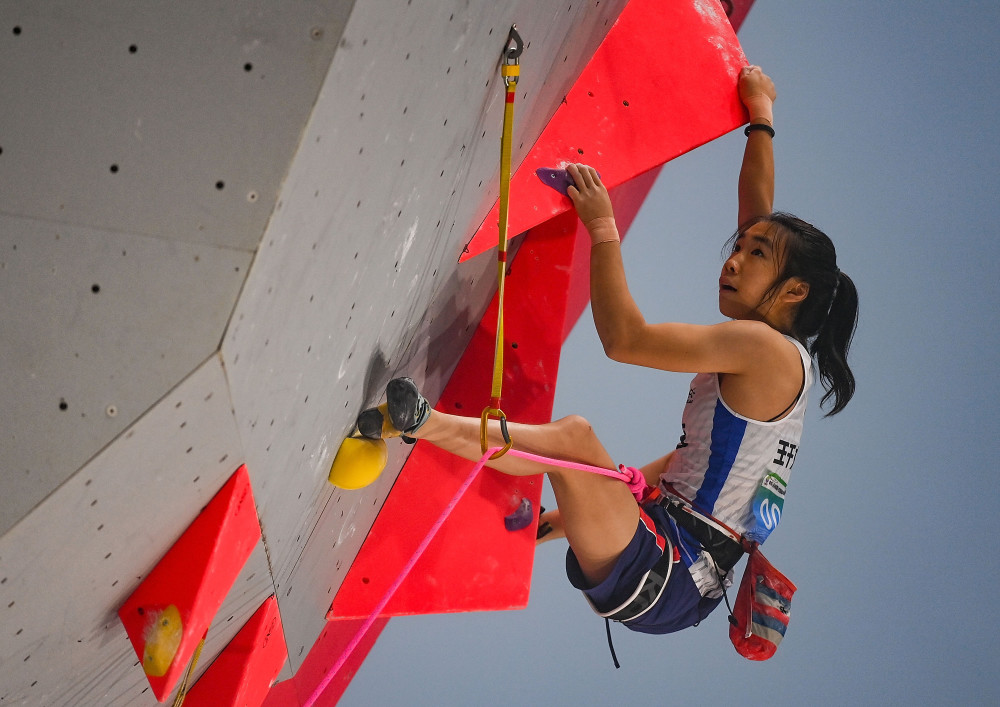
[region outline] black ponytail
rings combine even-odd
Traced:
[[[782,283],[793,277],[809,283],[809,295],[798,305],[790,334],[804,344],[816,361],[821,381],[826,391],[820,402],[825,406],[832,398],[833,404],[826,416],[837,414],[848,404],[855,392],[855,377],[846,361],[858,320],[858,292],[851,278],[837,267],[835,247],[828,236],[814,226],[790,214],[777,212],[768,216],[755,219],[741,226],[740,233],[756,223],[767,222],[774,225],[783,234],[781,252],[784,261],[779,276],[770,290],[765,295],[765,300],[774,294]]]
[[[815,358],[826,393],[821,400],[824,405],[832,396],[835,403],[826,416],[840,412],[852,398],[855,391],[855,378],[847,362],[847,357],[858,319],[858,295],[856,287],[848,275],[838,270],[837,280],[829,310],[824,323],[808,348]]]

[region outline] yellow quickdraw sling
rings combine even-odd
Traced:
[[[490,459],[496,459],[504,455],[513,445],[507,427],[505,415],[500,407],[503,372],[503,354],[504,334],[503,323],[504,301],[504,287],[507,259],[507,240],[514,103],[520,70],[519,57],[523,50],[523,43],[515,27],[511,27],[500,70],[505,84],[505,105],[501,146],[500,191],[498,228],[499,232],[498,255],[498,313],[492,386],[490,402],[481,414],[481,447],[484,454],[489,447],[487,430],[489,417],[493,416],[499,420],[505,443],[504,447],[492,455]]]

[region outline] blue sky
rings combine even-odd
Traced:
[[[767,542],[767,556],[798,584],[788,636],[772,661],[752,664],[737,655],[728,640],[725,611],[718,611],[699,627],[670,636],[647,636],[612,627],[621,670],[613,669],[601,621],[564,577],[564,547],[550,542],[538,550],[530,606],[524,611],[392,619],[340,703],[344,705],[581,705],[632,704],[644,700],[703,706],[759,696],[772,705],[1000,703],[997,601],[990,594],[1000,579],[1000,566],[990,533],[997,529],[999,495],[991,483],[1000,450],[998,412],[1000,165],[1000,7],[991,2],[872,3],[757,0],[739,35],[747,56],[774,77],[779,96],[775,111],[778,207],[814,222],[835,239],[841,268],[853,277],[861,295],[861,320],[852,359],[859,387],[853,403],[837,418],[822,420],[814,402],[791,481],[781,526]],[[739,130],[667,165],[623,245],[630,285],[647,319],[714,323],[721,245],[736,224],[735,184],[745,137]],[[663,455],[676,441],[689,376],[630,368],[604,359],[588,310],[564,347],[554,415],[583,414],[618,460],[636,466]]]

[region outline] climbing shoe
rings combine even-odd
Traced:
[[[388,415],[387,402],[377,407],[364,410],[358,417],[356,423],[358,431],[362,437],[373,440],[400,437],[408,444],[414,444],[416,440],[403,434],[394,427]]]
[[[387,426],[388,420],[386,414],[386,405],[384,404],[378,407],[366,409],[359,414],[356,423],[359,433],[364,437],[370,439],[380,439],[384,437],[389,437],[398,436],[399,432],[391,428],[391,422]]]
[[[391,380],[386,388],[387,404],[387,410],[392,426],[403,434],[405,441],[411,441],[406,435],[412,434],[424,424],[430,416],[431,408],[427,401],[419,392],[414,381],[409,378],[404,377]]]

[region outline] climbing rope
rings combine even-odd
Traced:
[[[358,629],[337,660],[301,707],[312,707],[323,694],[337,673],[343,666],[397,591],[482,469],[489,460],[497,458],[502,447],[493,447],[486,450],[448,503],[398,575]],[[638,499],[647,487],[642,473],[637,469],[622,466],[615,470],[541,456],[509,448],[509,454],[540,463],[595,473],[619,479],[627,483],[634,496]]]
[[[500,407],[502,390],[504,334],[503,324],[505,279],[507,261],[508,223],[514,103],[520,70],[519,57],[523,50],[523,43],[514,24],[510,30],[507,43],[504,50],[501,71],[505,86],[505,105],[501,146],[500,191],[498,228],[499,232],[498,253],[498,312],[491,396],[489,405],[483,410],[481,417],[481,449],[485,453],[488,447],[487,431],[489,417],[495,417],[499,420],[505,444],[492,458],[498,458],[510,450],[512,443],[507,427],[505,415]]]

